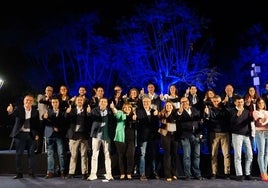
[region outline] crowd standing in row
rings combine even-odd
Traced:
[[[122,89],[119,85],[114,87],[114,95],[109,99],[104,96],[104,88],[99,86],[95,90],[95,94],[91,98],[87,98],[87,89],[81,85],[78,91],[78,95],[70,97],[67,86],[63,85],[59,88],[59,93],[55,95],[52,86],[46,86],[45,93],[37,96],[38,108],[34,107],[34,96],[29,94],[24,97],[23,104],[15,106],[11,104],[6,108],[9,115],[15,118],[15,124],[10,135],[14,140],[16,151],[16,174],[15,179],[23,178],[22,160],[24,149],[28,150],[29,175],[35,178],[35,142],[44,138],[47,155],[47,173],[45,178],[51,178],[58,176],[69,179],[75,176],[78,160],[80,159],[82,179],[93,180],[98,179],[98,162],[99,152],[103,150],[106,180],[113,180],[112,170],[111,151],[116,151],[118,158],[118,166],[121,180],[126,179],[131,180],[135,168],[139,172],[140,180],[146,181],[149,176],[159,179],[159,169],[162,164],[164,179],[169,182],[178,179],[177,165],[182,165],[186,180],[194,179],[203,180],[200,168],[200,144],[206,137],[211,155],[211,179],[217,178],[219,164],[218,160],[219,148],[223,152],[224,178],[230,179],[231,156],[230,151],[232,145],[234,152],[235,179],[240,181],[244,179],[252,180],[251,171],[253,158],[252,141],[255,137],[258,153],[257,161],[259,166],[261,179],[268,182],[267,170],[268,160],[268,112],[266,108],[268,100],[268,84],[266,84],[267,91],[260,98],[254,87],[249,87],[248,92],[243,96],[235,95],[233,85],[226,85],[224,95],[217,95],[213,89],[207,90],[204,97],[199,94],[196,86],[190,86],[186,91],[183,96],[179,96],[176,85],[171,85],[167,94],[155,94],[155,84],[149,83],[146,94],[143,88],[140,92],[137,88],[132,88],[127,95],[122,95]],[[183,164],[181,164],[178,155],[179,145],[183,151]],[[55,168],[56,152],[59,165],[59,175]],[[243,149],[245,149],[245,163],[243,168],[242,159]],[[159,148],[163,148],[163,159],[159,157]],[[70,160],[67,164],[67,151],[70,151]],[[149,166],[149,173],[145,170]]]

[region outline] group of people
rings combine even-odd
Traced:
[[[256,140],[258,151],[258,163],[262,180],[268,182],[267,170],[268,160],[268,112],[266,108],[268,93],[260,97],[254,87],[249,87],[248,92],[243,96],[235,94],[232,84],[226,85],[224,95],[219,95],[212,89],[207,90],[204,97],[200,95],[196,86],[192,85],[180,96],[176,85],[170,85],[167,94],[156,94],[154,84],[150,82],[147,86],[147,92],[134,88],[130,89],[128,95],[122,95],[122,88],[118,85],[114,87],[114,95],[110,98],[106,98],[104,94],[104,88],[100,86],[94,89],[94,95],[87,97],[87,89],[83,86],[79,87],[78,95],[71,97],[68,92],[68,88],[64,85],[60,86],[59,93],[55,94],[52,86],[46,86],[44,94],[37,95],[37,108],[34,104],[35,97],[29,93],[24,97],[22,105],[15,106],[11,104],[6,108],[9,115],[15,118],[15,123],[10,135],[15,142],[16,154],[16,174],[15,179],[23,178],[22,157],[26,148],[28,152],[29,175],[35,178],[35,142],[44,138],[47,155],[47,173],[45,178],[51,178],[58,176],[69,179],[75,176],[78,160],[80,158],[82,179],[91,181],[98,179],[99,152],[103,151],[104,156],[105,176],[106,180],[113,180],[111,150],[115,150],[118,158],[119,180],[132,180],[134,169],[137,169],[141,181],[146,181],[148,177],[160,178],[159,165],[163,170],[163,175],[166,181],[170,182],[178,179],[178,165],[182,165],[186,180],[194,179],[203,180],[200,168],[200,147],[203,140],[208,140],[211,157],[211,179],[215,179],[219,175],[218,168],[218,160],[219,148],[223,152],[224,178],[230,180],[231,154],[231,146],[234,152],[235,179],[240,181],[244,179],[252,180],[251,171],[253,158],[252,139]],[[178,147],[182,147],[182,164],[178,152]],[[59,174],[55,171],[56,159],[59,166]],[[245,156],[245,165],[243,168],[242,159],[243,152]],[[163,158],[159,157],[161,147],[163,151]],[[67,158],[67,152],[70,152],[69,164]]]

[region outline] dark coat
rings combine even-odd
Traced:
[[[182,115],[181,113],[178,117],[179,125],[180,138],[189,138],[193,135],[198,136],[201,134],[202,134],[202,130],[200,126],[200,122],[201,118],[200,115],[200,111],[198,110],[194,107],[190,107],[191,111],[191,115],[185,110],[183,110]]]
[[[15,121],[14,126],[11,132],[10,137],[14,138],[15,137],[17,136],[25,121],[25,110],[24,106],[18,106],[17,108],[16,106],[11,116],[14,117],[15,117]],[[37,109],[33,107],[32,108],[31,112],[30,125],[30,134],[33,139],[38,135],[39,137],[40,133],[40,126],[39,113]]]

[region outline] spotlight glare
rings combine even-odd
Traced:
[[[4,83],[4,80],[0,78],[0,90],[3,85]]]

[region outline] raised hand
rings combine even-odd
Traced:
[[[11,103],[10,103],[7,108],[8,115],[9,114],[11,114],[12,113],[14,109]]]
[[[46,110],[43,115],[43,119],[47,119],[48,117],[48,111]]]
[[[72,108],[72,106],[70,104],[69,106],[66,110],[66,113],[70,113]]]
[[[90,113],[91,112],[91,108],[90,105],[88,105],[86,111],[87,109],[87,113]]]

